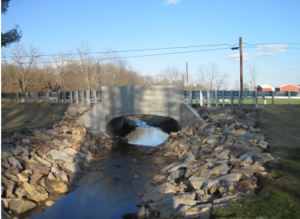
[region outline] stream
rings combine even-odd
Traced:
[[[150,187],[149,183],[159,170],[159,167],[152,161],[151,154],[157,149],[155,148],[169,136],[158,128],[148,126],[143,122],[136,120],[138,128],[127,136],[129,144],[120,143],[121,145],[120,149],[113,151],[109,154],[101,155],[98,160],[104,164],[102,171],[86,172],[79,182],[79,187],[74,191],[58,199],[52,207],[44,207],[41,211],[30,216],[28,215],[21,218],[42,219],[54,219],[65,218],[63,219],[100,218],[113,219],[122,218],[120,215],[130,212],[135,212],[140,209],[134,205],[142,202],[142,196],[138,196],[138,193],[145,193]]]

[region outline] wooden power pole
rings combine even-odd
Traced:
[[[100,65],[98,61],[98,71],[99,85],[99,92],[101,90],[101,86],[100,75]]]
[[[239,40],[240,57],[240,91],[243,91],[243,61],[242,46],[242,37],[240,37]]]

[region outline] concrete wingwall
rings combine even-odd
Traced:
[[[117,130],[123,127],[123,116],[142,114],[164,116],[172,118],[177,121],[181,128],[185,128],[187,124],[194,123],[201,121],[195,114],[189,111],[194,109],[188,107],[188,105],[184,104],[183,86],[117,86],[119,87],[104,86],[102,89],[102,101],[94,106],[77,120],[78,123],[106,134],[107,123],[108,125],[113,119],[113,129]],[[192,114],[193,116],[188,116],[188,114]]]

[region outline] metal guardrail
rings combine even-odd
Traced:
[[[97,103],[101,101],[102,97],[102,91],[61,91],[63,92],[57,91],[59,92],[40,92],[10,93],[3,93],[1,94],[1,98],[5,98],[12,99],[13,103],[15,98],[17,103],[19,103],[21,99],[25,99],[25,102],[28,103],[30,98],[31,99],[36,99],[36,103],[40,103],[42,99],[46,99],[49,104],[50,100],[54,100],[54,102],[62,103],[66,104],[69,99],[68,103],[72,104],[76,104],[78,105],[79,103],[89,105],[92,103]]]
[[[184,91],[185,101],[191,104],[195,101],[201,105],[203,105],[203,102],[206,101],[209,108],[211,103],[212,102],[216,102],[216,107],[222,100],[223,107],[225,107],[225,101],[229,101],[229,105],[233,106],[233,100],[238,100],[238,105],[240,106],[243,100],[253,100],[253,104],[258,104],[257,99],[264,99],[264,104],[266,104],[266,99],[272,99],[272,104],[274,104],[274,99],[288,99],[288,103],[291,104],[291,99],[300,99],[300,92],[282,91],[241,91],[243,92],[237,91],[206,91],[200,90],[198,91]]]

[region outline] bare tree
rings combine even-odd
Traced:
[[[84,79],[85,83],[85,84],[84,88],[88,90],[92,90],[97,88],[99,82],[98,75],[98,67],[97,63],[102,61],[105,59],[103,58],[98,58],[96,59],[95,57],[91,56],[91,52],[89,47],[86,43],[82,43],[82,45],[76,48],[76,54],[66,55],[62,56],[64,60],[69,63],[68,66],[68,70],[76,75],[78,75]]]
[[[169,66],[170,67],[165,68],[163,71],[158,74],[158,78],[159,78],[161,84],[166,85],[182,85],[182,72],[180,72],[178,68]]]
[[[10,76],[13,83],[18,85],[20,92],[24,92],[28,91],[28,87],[30,82],[34,79],[34,68],[36,68],[37,61],[40,59],[41,55],[38,48],[32,47],[34,46],[29,46],[28,50],[24,45],[20,44],[14,44],[12,48],[8,53],[7,57],[5,53],[2,54],[4,61],[5,64],[9,63],[9,70],[11,75]]]
[[[209,90],[217,89],[218,90],[225,88],[226,84],[226,79],[228,78],[228,74],[226,71],[222,74],[219,72],[218,67],[214,62],[212,62],[207,66],[208,65],[204,66],[202,64],[199,68],[198,73],[198,84],[203,87]]]
[[[53,92],[60,91],[58,90],[63,90],[63,80],[66,75],[67,71],[67,64],[63,58],[56,57],[52,57],[51,61],[53,61],[53,63],[52,65],[44,66],[43,71],[43,77],[45,81],[46,85],[45,84],[45,89],[49,89]]]
[[[250,84],[249,88],[252,90],[256,91],[257,89],[257,79],[258,69],[254,68],[256,67],[250,66],[249,65],[249,70],[248,74],[249,78],[249,86]]]

